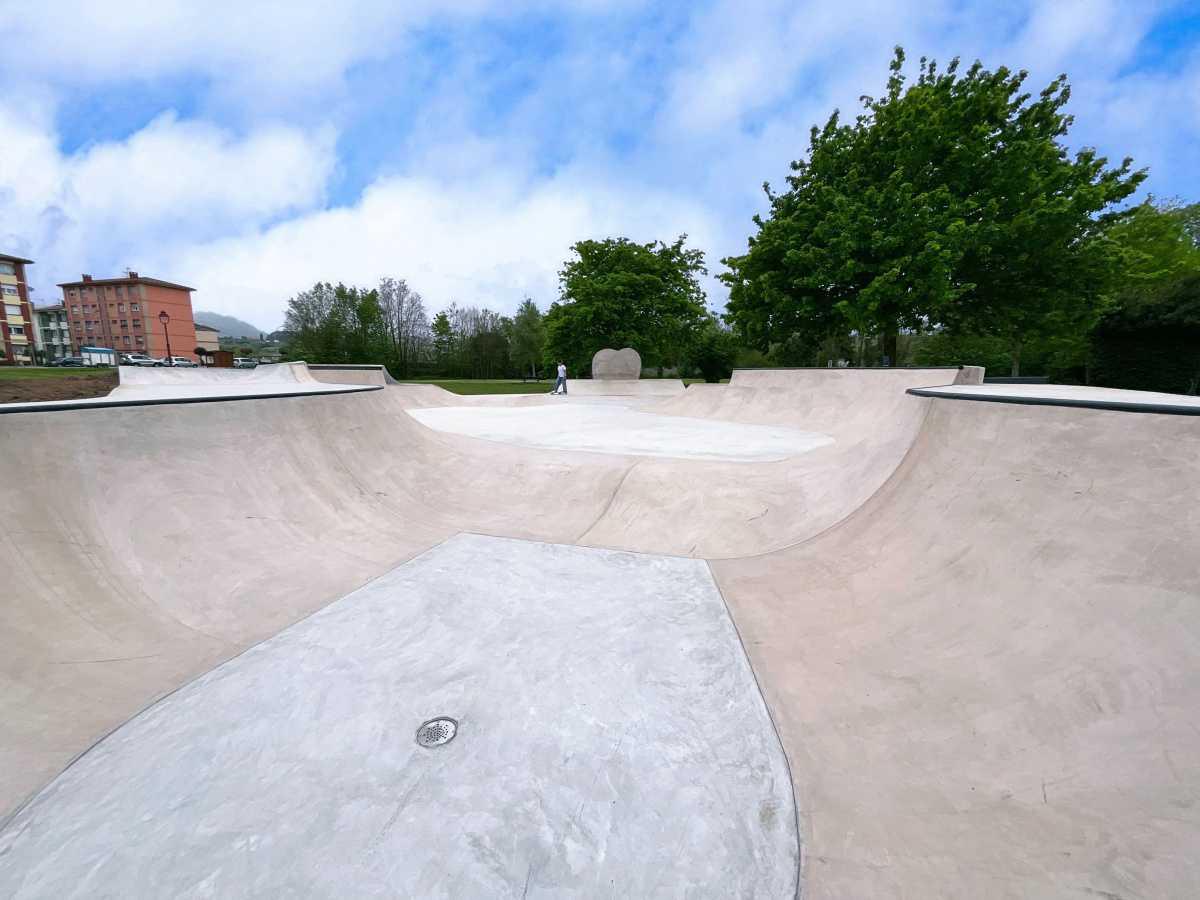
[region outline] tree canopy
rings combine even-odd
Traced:
[[[793,162],[787,190],[776,195],[765,184],[771,212],[759,217],[746,254],[724,260],[729,270],[722,277],[731,289],[726,317],[747,340],[763,348],[802,332],[815,342],[847,329],[866,336],[939,326],[966,333],[997,336],[1007,343],[1016,368],[1023,344],[1033,337],[1083,328],[1120,262],[1120,252],[1103,234],[1112,221],[1109,208],[1134,192],[1145,176],[1126,159],[1115,169],[1088,148],[1071,155],[1062,142],[1073,120],[1063,110],[1071,93],[1065,76],[1058,77],[1035,97],[1023,90],[1027,73],[985,69],[978,61],[962,73],[957,58],[942,73],[934,61],[922,58],[916,83],[906,84],[903,50],[897,47],[884,96],[863,98],[863,111],[852,124],[842,124],[836,110],[823,128],[812,128],[807,158]]]
[[[586,370],[595,352],[605,347],[620,348],[628,346],[638,350],[647,365],[670,365],[680,361],[707,315],[704,293],[698,278],[707,272],[701,250],[686,247],[686,234],[670,244],[655,241],[644,245],[622,238],[581,241],[572,246],[572,255],[560,273],[560,296],[545,316],[547,350],[550,356],[568,362],[574,372]]]
[[[523,368],[528,367],[530,374],[536,374],[538,367],[542,364],[545,348],[545,329],[542,315],[536,305],[530,298],[526,297],[513,317],[510,332],[510,353],[514,362]]]

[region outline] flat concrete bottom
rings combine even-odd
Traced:
[[[662,415],[638,410],[630,399],[596,398],[580,399],[561,396],[547,399],[544,405],[505,407],[462,406],[409,409],[407,413],[431,429],[533,448],[588,451],[612,454],[743,462],[784,460],[832,443],[831,436],[784,426],[749,425],[715,420]]]
[[[0,897],[387,896],[438,897],[786,897],[796,892],[798,844],[787,765],[732,623],[705,563],[699,561],[460,534],[191,683],[120,728],[71,766],[0,832]],[[418,747],[413,738],[420,723],[442,714],[459,720],[458,737],[436,750]]]

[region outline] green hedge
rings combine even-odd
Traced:
[[[1091,351],[1091,382],[1099,386],[1195,395],[1200,393],[1200,326],[1188,325],[1112,326],[1102,325],[1092,334]]]

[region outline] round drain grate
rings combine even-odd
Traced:
[[[439,717],[423,723],[416,732],[416,742],[423,747],[430,748],[442,746],[448,743],[455,737],[457,730],[457,721],[448,717]]]

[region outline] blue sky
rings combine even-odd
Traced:
[[[527,293],[545,307],[555,296],[556,274],[575,239],[618,235],[648,240],[687,232],[719,272],[721,257],[743,249],[765,180],[780,184],[790,161],[803,153],[809,126],[883,88],[892,46],[903,44],[912,62],[922,55],[1028,69],[1034,91],[1062,71],[1070,76],[1075,124],[1069,142],[1150,168],[1149,193],[1200,200],[1200,10],[1190,3],[1107,0],[927,0],[923,2],[755,0],[657,4],[623,1],[492,0],[316,3],[160,0],[156,3],[0,0],[9,51],[0,61],[0,251],[32,256],[35,300],[50,301],[56,280],[132,269],[196,286],[196,307],[234,314],[267,329],[280,325],[287,297],[319,279],[371,284],[384,274],[407,278],[434,311],[454,301],[511,311]],[[710,280],[710,303],[719,309],[725,293]]]

